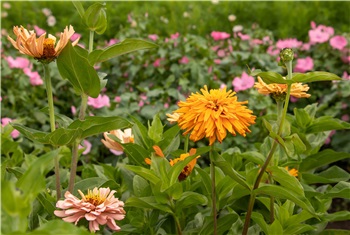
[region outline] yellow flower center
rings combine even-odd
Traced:
[[[106,198],[101,197],[100,194],[95,194],[90,190],[88,190],[88,194],[86,196],[85,194],[85,199],[84,201],[92,204],[96,206],[100,205],[101,204],[105,201]]]
[[[43,56],[41,57],[46,58],[51,58],[55,57],[55,48],[54,46],[55,42],[54,40],[50,38],[46,38],[44,41],[43,46],[44,46],[43,51]]]

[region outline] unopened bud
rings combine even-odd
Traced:
[[[285,63],[293,60],[294,56],[294,53],[292,49],[288,48],[283,48],[285,49],[282,49],[279,55],[280,55],[280,57],[281,61]]]

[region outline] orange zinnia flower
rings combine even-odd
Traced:
[[[287,84],[279,84],[275,83],[267,84],[259,77],[258,78],[258,82],[255,83],[254,87],[257,88],[259,93],[266,95],[271,94],[277,96],[283,95],[285,96],[287,92]],[[308,98],[312,95],[306,93],[309,89],[309,88],[307,84],[297,83],[293,83],[291,86],[291,91],[290,95],[296,98]]]
[[[293,168],[289,170],[289,168],[287,167],[284,168],[289,172],[290,175],[297,177],[298,175],[298,170],[294,168]]]
[[[220,89],[211,89],[209,92],[206,85],[201,90],[202,94],[197,93],[195,94],[192,93],[185,101],[181,101],[178,103],[179,109],[174,111],[174,113],[179,113],[180,115],[177,122],[181,129],[187,130],[183,133],[185,135],[191,132],[190,139],[193,141],[197,141],[205,137],[209,138],[210,146],[214,143],[216,139],[221,143],[227,134],[227,131],[234,135],[238,132],[241,136],[246,136],[246,132],[251,132],[248,128],[251,124],[254,124],[256,116],[252,115],[252,111],[242,104],[248,104],[248,101],[238,102],[234,92],[232,90],[226,91],[226,88]]]
[[[9,35],[8,38],[12,44],[20,53],[28,55],[42,62],[48,63],[56,59],[61,52],[67,44],[74,33],[75,32],[72,26],[66,27],[61,35],[59,40],[55,46],[56,41],[56,37],[52,36],[50,33],[46,39],[46,33],[42,34],[39,38],[36,37],[36,33],[33,31],[29,31],[22,26],[18,27],[19,26],[13,26],[13,31],[17,38],[15,42]],[[79,38],[72,43],[72,45],[77,45]]]

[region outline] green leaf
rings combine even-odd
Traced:
[[[195,167],[194,169],[198,172],[201,177],[202,185],[204,186],[204,190],[202,191],[205,191],[204,195],[211,195],[211,180],[209,174],[199,167]]]
[[[327,149],[307,157],[302,161],[299,167],[299,171],[301,172],[305,172],[324,166],[329,164],[343,159],[350,158],[350,153],[340,152],[334,152],[336,151],[329,149]]]
[[[305,150],[306,152],[306,147],[303,141],[302,141],[297,133],[295,133],[291,135],[284,138],[286,143],[290,141],[293,145],[295,149],[296,153],[300,154],[304,152]]]
[[[283,228],[280,222],[278,221],[280,220],[275,219],[273,223],[269,226],[268,227],[268,233],[266,234],[284,234],[283,232]]]
[[[89,188],[91,190],[96,187],[99,188],[103,185],[110,180],[99,178],[101,177],[89,177],[91,178],[84,179],[75,183],[74,188],[72,194],[76,196],[78,196],[79,195],[78,190],[82,191],[85,195],[86,194]]]
[[[254,73],[254,70],[252,74],[252,76],[257,76],[261,77],[264,82],[268,84],[272,83],[285,84],[289,84],[293,83],[293,81],[284,79],[283,76],[278,73],[274,72],[260,72]]]
[[[125,207],[132,207],[148,209],[157,209],[168,213],[172,213],[172,210],[168,207],[170,206],[166,205],[160,204],[156,201],[154,196],[150,196],[152,197],[129,197],[125,203]]]
[[[324,195],[320,197],[322,198],[343,198],[350,199],[350,183],[342,181],[337,184],[328,192]]]
[[[124,151],[132,162],[133,163],[138,165],[141,166],[145,165],[145,159],[150,157],[151,155],[151,153],[147,150],[142,147],[142,146],[135,144],[130,143],[126,144],[123,144]]]
[[[100,90],[100,80],[97,73],[91,64],[90,65],[86,58],[83,57],[77,53],[71,43],[68,43],[66,47],[63,50],[60,55],[57,59],[57,66],[59,71],[61,75],[64,79],[68,79],[73,86],[74,89],[79,95],[83,93],[91,97],[96,98],[98,97]]]
[[[99,34],[103,34],[105,31],[107,27],[107,18],[105,8],[105,4],[97,3],[95,3],[89,7],[84,14],[83,18],[85,25],[90,29],[88,30],[93,31]]]
[[[133,128],[132,128],[134,135],[136,144],[140,144],[142,146],[146,149],[147,149],[151,148],[152,144],[152,140],[151,140],[148,135],[147,129],[136,117],[130,116],[129,116],[132,120],[134,122],[133,124]]]
[[[315,133],[333,130],[337,130],[350,129],[350,123],[342,121],[338,119],[327,116],[323,116],[319,118],[318,118],[311,123],[312,124],[308,126],[306,130],[306,133]]]
[[[83,227],[79,227],[71,223],[68,223],[60,219],[55,219],[57,220],[53,220],[49,221],[38,228],[31,232],[25,234],[32,235],[43,235],[41,234],[50,235],[55,235],[59,234],[64,235],[89,235],[91,234],[87,229]]]
[[[293,73],[292,80],[295,82],[307,83],[309,82],[322,81],[341,80],[341,78],[336,75],[332,73],[320,71],[314,71],[316,72],[300,73]]]
[[[105,48],[106,49],[98,49],[93,51],[89,54],[88,59],[91,65],[111,59],[118,56],[139,50],[155,48],[159,46],[151,42],[139,39],[126,39],[121,42],[110,46]]]
[[[229,230],[233,223],[233,221],[237,221],[239,218],[240,217],[236,214],[235,214],[229,213],[231,214],[227,214],[220,216],[217,220],[217,234],[224,234]],[[201,231],[197,234],[214,234],[214,228],[212,216],[210,216],[206,223],[203,225]]]
[[[132,125],[130,122],[125,119],[121,117],[106,117],[90,116],[85,118],[85,120],[76,120],[67,128],[72,129],[77,129],[79,128],[83,130],[83,132],[81,135],[81,139],[83,139],[87,137],[99,134],[105,132],[113,130],[130,128]]]
[[[306,234],[304,233],[311,230],[315,230],[315,227],[312,226],[307,224],[294,224],[290,226],[289,226],[285,229],[284,230],[283,234]]]
[[[49,139],[49,143],[54,146],[58,146],[69,145],[75,142],[76,139],[80,138],[83,132],[83,130],[79,128],[77,129],[60,128],[58,129],[57,129],[53,132],[47,135],[47,137],[45,137]]]
[[[194,159],[198,156],[197,152],[195,155],[186,157],[183,161],[179,161],[173,165],[169,172],[170,178],[170,186],[178,181],[178,178],[181,172],[185,167],[188,164]]]
[[[330,222],[337,221],[350,221],[350,211],[345,211],[345,210],[343,211],[338,211],[331,214],[326,213],[326,214],[321,217],[326,221]]]
[[[266,158],[260,153],[258,152],[252,151],[249,151],[239,154],[238,155],[243,158],[248,160],[257,164],[263,165],[263,162],[264,164]]]
[[[264,185],[253,191],[258,194],[263,194],[276,197],[278,198],[287,199],[292,201],[296,204],[310,213],[314,215],[314,217],[318,217],[315,213],[314,209],[311,204],[307,199],[306,197],[299,194],[291,190],[285,188],[281,186],[273,185]]]
[[[31,128],[29,128],[17,123],[11,123],[10,125],[17,130],[23,135],[29,139],[33,141],[34,141],[45,144],[49,144],[49,141],[47,137],[50,133],[46,132],[39,131]]]
[[[128,170],[132,171],[145,179],[149,181],[153,184],[157,184],[160,183],[161,179],[156,175],[155,175],[153,171],[145,168],[141,166],[139,166],[125,165],[124,168],[126,168]]]
[[[233,179],[238,183],[249,190],[251,190],[250,186],[247,184],[245,178],[236,171],[233,168],[229,162],[225,161],[214,161],[215,166],[217,166],[227,175]]]
[[[297,178],[289,174],[289,173],[285,168],[276,166],[270,166],[272,167],[268,167],[268,169],[271,173],[273,179],[279,183],[279,184],[288,189],[291,190],[300,195],[304,195],[304,190]]]
[[[251,217],[252,220],[259,225],[259,226],[263,231],[265,234],[269,234],[268,232],[269,226],[266,222],[262,214],[253,211]]]
[[[160,142],[163,138],[163,126],[161,121],[159,117],[159,114],[156,114],[153,119],[152,124],[148,126],[148,136],[156,143]]]
[[[81,18],[85,17],[84,16],[85,11],[83,6],[81,2],[77,1],[72,1],[72,2],[74,6],[78,12]]]
[[[184,192],[179,200],[177,200],[175,206],[177,211],[181,211],[185,208],[186,208],[198,205],[206,205],[208,201],[206,197],[204,195],[194,192],[186,191],[188,192]]]
[[[302,128],[305,128],[311,123],[312,119],[309,114],[305,109],[300,109],[294,108],[294,113],[296,120],[297,125]]]
[[[133,192],[136,197],[145,197],[151,195],[151,189],[149,183],[143,178],[141,176],[135,175],[133,179]]]
[[[350,174],[345,171],[337,166],[333,166],[318,174],[313,174],[303,173],[303,181],[307,183],[307,184],[326,183],[324,184],[331,183],[337,183],[340,181],[346,181],[350,179]]]
[[[322,231],[318,234],[321,235],[349,235],[349,231],[348,230],[334,229],[327,229]]]

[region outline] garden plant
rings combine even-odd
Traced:
[[[79,21],[62,26],[60,33],[43,30],[40,25],[31,25],[27,22],[2,31],[1,92],[1,234],[8,234],[267,234],[271,235],[292,234],[347,234],[346,227],[335,229],[328,226],[332,223],[349,221],[350,177],[349,113],[350,81],[349,32],[338,32],[328,25],[311,22],[307,42],[291,38],[275,40],[272,32],[255,25],[248,29],[236,24],[230,32],[214,31],[205,37],[193,34],[181,35],[178,31],[165,37],[146,31],[149,17],[128,15],[129,27],[120,29],[113,39],[101,40],[111,21],[104,2],[64,2],[76,10]],[[56,24],[51,11],[45,8],[41,11],[47,18],[47,24]],[[11,9],[11,3],[3,3],[3,9]],[[236,16],[230,15],[227,20],[234,23]],[[76,32],[76,25],[85,31]]]

